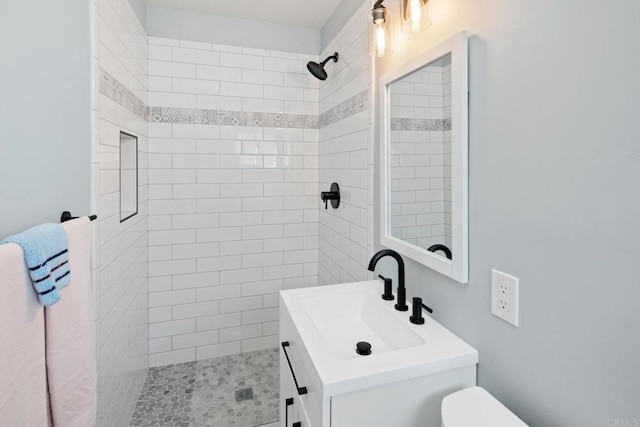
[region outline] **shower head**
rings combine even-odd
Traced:
[[[312,75],[322,81],[326,80],[328,76],[324,68],[324,67],[332,58],[334,62],[337,62],[339,56],[337,52],[335,52],[334,55],[330,56],[320,63],[312,62],[308,62],[307,68]]]

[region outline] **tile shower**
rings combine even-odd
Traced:
[[[331,69],[331,78],[323,83],[310,76],[305,67],[307,61],[317,61],[320,56],[146,36],[126,0],[96,0],[96,55],[98,139],[101,206],[111,206],[114,178],[112,156],[118,153],[110,138],[121,128],[141,138],[139,182],[142,208],[133,228],[128,228],[101,212],[101,260],[126,260],[131,252],[115,253],[110,245],[121,239],[148,260],[148,279],[129,273],[139,288],[126,288],[114,267],[101,267],[97,273],[101,285],[110,283],[111,288],[98,298],[105,308],[99,319],[99,330],[104,332],[99,363],[101,386],[99,426],[130,416],[142,389],[131,425],[148,425],[153,419],[160,425],[210,425],[211,419],[222,415],[195,402],[227,390],[214,409],[236,404],[232,394],[250,380],[238,379],[237,366],[251,366],[262,379],[253,382],[254,397],[246,407],[262,402],[253,411],[234,409],[237,425],[260,425],[278,420],[264,411],[277,396],[277,363],[267,366],[278,343],[278,290],[358,280],[368,277],[363,264],[371,253],[370,218],[372,214],[372,140],[370,104],[371,90],[365,7],[361,8],[323,53],[340,50],[342,60]],[[339,210],[322,210],[318,193],[338,181],[343,189],[343,203]],[[141,328],[135,335],[111,327],[133,318],[139,320]],[[121,357],[112,342],[135,344],[140,352]],[[131,306],[124,305],[132,290],[146,288]],[[167,406],[177,410],[172,416],[166,413]],[[168,390],[163,384],[179,385]]]

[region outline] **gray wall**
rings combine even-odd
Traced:
[[[128,0],[129,4],[134,12],[136,16],[144,28],[146,29],[147,23],[147,8],[145,3],[141,0]]]
[[[462,29],[470,32],[470,282],[464,286],[408,260],[407,285],[410,296],[421,296],[435,311],[435,318],[480,350],[479,382],[530,425],[547,427],[633,425],[639,424],[614,424],[614,419],[640,421],[640,286],[637,269],[640,261],[640,112],[639,2],[628,0],[612,2],[547,0],[538,2],[452,0],[448,2],[431,2],[434,26],[428,32],[415,35],[396,34],[394,55],[378,63],[378,76]],[[492,267],[520,277],[520,328],[515,328],[490,314],[490,271]]]
[[[90,203],[91,152],[90,103],[90,31],[89,2],[81,0],[66,0],[54,1],[37,0],[33,1],[0,1],[0,238],[45,221],[58,222],[63,209],[78,214],[88,214]]]
[[[320,30],[297,27],[212,15],[200,14],[160,8],[147,8],[147,30],[149,36],[172,38],[186,40],[273,50],[287,51],[299,53],[319,54],[321,45]]]
[[[321,34],[321,40],[322,46],[320,51],[323,51],[328,45],[338,34],[354,14],[363,4],[363,0],[341,0],[341,2],[322,29]],[[364,1],[371,2],[368,0],[364,0]]]

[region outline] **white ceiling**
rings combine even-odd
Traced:
[[[338,6],[341,0],[143,0],[148,6],[172,9],[246,19],[255,20],[294,26],[321,29]]]

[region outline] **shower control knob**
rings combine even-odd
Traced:
[[[340,191],[339,187],[337,183],[332,183],[331,187],[329,192],[321,192],[321,200],[325,202],[325,209],[328,209],[328,201],[331,201],[331,204],[334,209],[338,208],[340,204]]]

